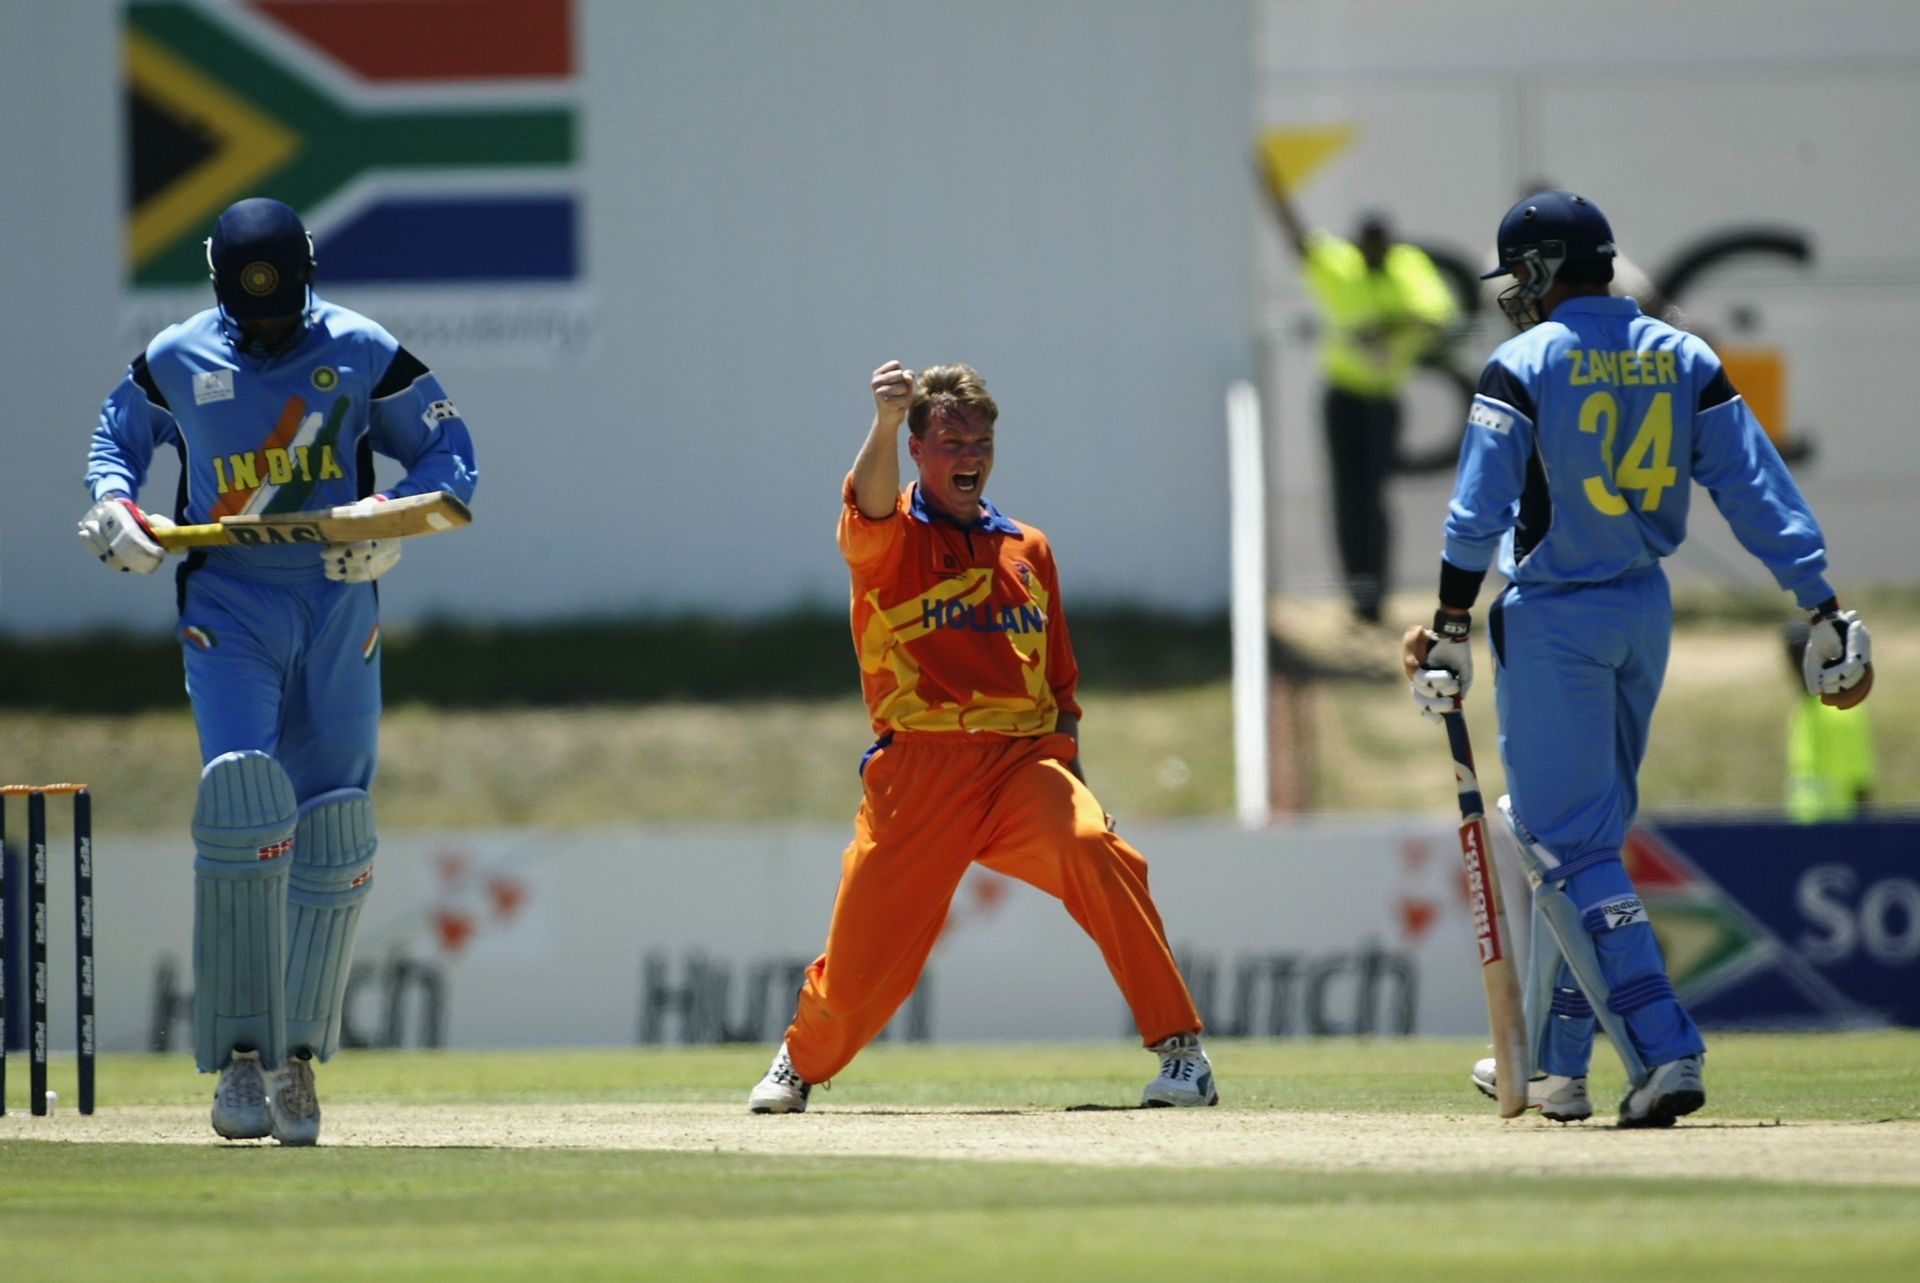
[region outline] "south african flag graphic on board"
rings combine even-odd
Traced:
[[[576,68],[571,0],[254,0],[248,3],[176,0],[126,5],[122,30],[127,172],[126,262],[135,289],[202,285],[208,276],[202,242],[221,209],[247,195],[270,195],[297,208],[314,233],[325,284],[568,284],[580,275]]]
[[[1701,1023],[1720,1028],[1767,1024],[1861,1026],[1883,1023],[1878,1016],[1847,997],[1781,935],[1786,922],[1755,911],[1687,854],[1686,843],[1703,841],[1700,825],[1642,823],[1630,831],[1621,857],[1648,911],[1670,976],[1681,1000]]]

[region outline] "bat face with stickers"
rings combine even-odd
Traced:
[[[1501,1118],[1515,1118],[1525,1111],[1531,1067],[1520,988],[1511,951],[1512,939],[1487,834],[1482,800],[1465,719],[1457,706],[1443,717],[1454,764],[1461,819],[1459,838],[1494,1051],[1496,1097]]]
[[[246,514],[223,517],[216,523],[155,528],[151,536],[167,553],[180,552],[202,547],[340,543],[413,537],[459,528],[470,523],[472,514],[461,500],[445,491],[434,491],[390,500],[370,509],[350,505],[315,511],[279,514]]]

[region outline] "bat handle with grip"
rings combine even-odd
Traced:
[[[167,553],[188,551],[195,548],[227,545],[232,541],[230,533],[222,524],[209,524],[176,526],[169,529],[156,530],[154,538]]]
[[[1454,765],[1459,806],[1463,818],[1470,819],[1485,815],[1484,802],[1479,788],[1471,744],[1460,700],[1456,697],[1453,710],[1442,717],[1447,734]]]

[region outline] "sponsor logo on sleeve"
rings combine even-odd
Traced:
[[[422,420],[429,430],[434,430],[441,421],[457,417],[459,412],[451,399],[442,399],[431,403],[423,413]]]
[[[1469,424],[1487,428],[1497,433],[1504,434],[1510,432],[1514,419],[1513,414],[1486,401],[1477,399],[1472,404],[1468,417]]]

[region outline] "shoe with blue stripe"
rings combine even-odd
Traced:
[[[1191,1107],[1216,1105],[1219,1099],[1210,1062],[1197,1033],[1184,1033],[1167,1038],[1149,1048],[1161,1058],[1159,1074],[1143,1089],[1142,1102],[1143,1107]]]

